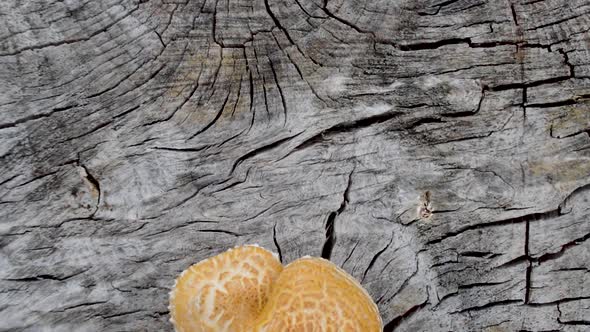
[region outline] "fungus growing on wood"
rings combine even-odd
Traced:
[[[249,331],[249,327],[259,315],[267,301],[272,285],[284,268],[274,254],[258,246],[249,245],[232,249],[223,253],[200,262],[183,271],[177,279],[170,295],[170,308],[171,320],[177,332]]]
[[[377,307],[369,295],[363,288],[360,283],[347,273],[329,261],[322,258],[304,257],[293,262],[286,266],[274,285],[268,301],[253,330],[259,332],[289,331],[354,332],[358,331],[369,332],[382,332],[382,321]]]
[[[268,332],[283,331],[352,331],[377,332],[382,330],[382,322],[377,307],[368,294],[356,280],[334,264],[321,258],[304,257],[287,265],[284,269],[274,254],[256,246],[245,246],[233,249],[194,265],[183,272],[177,280],[170,297],[171,320],[177,331],[187,332],[202,331]]]

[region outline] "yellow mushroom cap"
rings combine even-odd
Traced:
[[[171,320],[177,332],[218,332],[249,331],[251,325],[259,315],[266,303],[273,283],[277,279],[283,268],[281,264],[274,254],[260,247],[251,245],[235,248],[200,262],[183,271],[176,281],[173,289],[170,294],[170,308]]]
[[[332,263],[321,258],[304,257],[295,261],[285,267],[275,282],[267,304],[256,322],[254,331],[263,332],[293,331],[302,332],[378,332],[382,331],[382,321],[377,307],[370,296],[354,278]]]

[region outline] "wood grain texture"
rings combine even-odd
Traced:
[[[182,0],[28,1],[0,1],[0,331],[171,331],[167,309],[168,293],[178,273],[193,263],[240,244],[255,243],[279,252],[284,263],[305,255],[325,256],[360,280],[377,303],[388,331],[587,331],[590,314],[590,3],[586,0],[386,0]]]

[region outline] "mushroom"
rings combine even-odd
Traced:
[[[369,332],[382,332],[382,321],[377,306],[357,280],[329,261],[321,258],[303,257],[291,263],[284,268],[274,285],[267,304],[258,318],[253,331],[262,332],[294,331],[311,332],[354,332],[358,331]]]
[[[177,332],[251,331],[249,327],[259,315],[266,303],[273,283],[278,277],[283,268],[280,262],[274,254],[258,246],[249,245],[232,249],[191,266],[180,274],[170,294],[170,307],[171,320]]]
[[[277,332],[288,331],[315,332],[346,331],[380,332],[382,328],[382,321],[377,307],[369,295],[354,278],[332,263],[322,258],[303,257],[283,267],[274,254],[256,245],[235,248],[196,264],[181,273],[170,295],[170,306],[171,320],[178,332],[203,332],[216,331],[239,332]]]

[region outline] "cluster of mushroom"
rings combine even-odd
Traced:
[[[330,262],[321,258],[303,257],[283,267],[274,254],[258,246],[249,245],[235,248],[195,264],[180,274],[170,295],[170,306],[171,320],[177,332],[280,332],[284,331],[321,332],[353,331],[374,332],[381,331],[382,323],[377,307],[368,294],[354,278]]]

